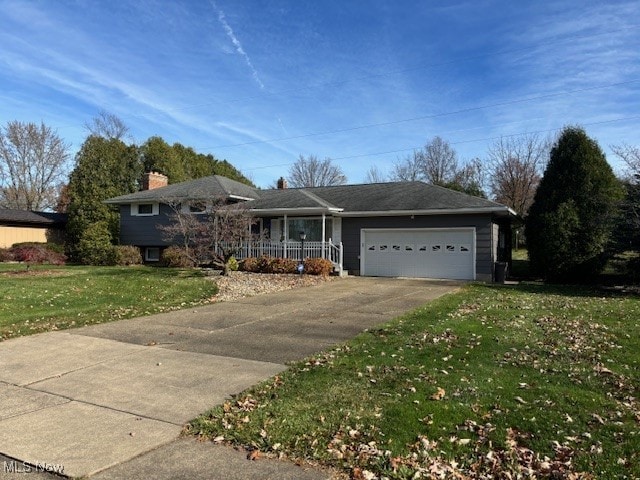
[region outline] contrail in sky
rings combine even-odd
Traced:
[[[252,72],[252,76],[263,91],[265,87],[259,76],[248,55],[244,50],[239,40],[238,40],[231,27],[226,20],[225,14],[217,5],[213,0],[211,4],[218,14],[218,19],[223,28],[235,47],[237,53],[241,55]]]

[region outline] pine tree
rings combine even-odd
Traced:
[[[588,137],[581,127],[565,127],[551,151],[550,160],[537,191],[526,221],[526,235],[531,267],[535,272],[552,281],[581,281],[592,277],[601,271],[606,261],[608,248],[620,198],[622,194],[620,185],[597,142]]]

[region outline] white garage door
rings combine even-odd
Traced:
[[[361,229],[361,276],[391,276],[475,280],[475,228],[455,228],[452,229]]]

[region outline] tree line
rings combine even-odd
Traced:
[[[463,163],[449,142],[437,136],[408,156],[397,161],[387,176],[373,165],[367,173],[366,182],[405,181],[422,181],[486,198],[488,191],[492,199],[511,208],[523,219],[531,264],[543,277],[551,279],[585,278],[587,272],[597,272],[612,253],[623,251],[640,251],[640,147],[625,144],[612,147],[613,152],[628,166],[624,178],[616,178],[599,145],[579,127],[565,127],[554,141],[534,135],[501,138],[491,145],[484,161],[476,158]],[[45,124],[10,122],[0,129],[0,207],[29,210],[55,210],[69,213],[67,250],[73,259],[82,260],[80,244],[88,232],[115,244],[118,238],[119,213],[102,202],[107,198],[135,192],[144,171],[159,171],[168,176],[169,184],[216,174],[251,184],[232,164],[177,143],[170,145],[157,135],[138,146],[130,140],[127,126],[116,116],[102,112],[85,126],[89,134],[75,157],[72,169],[68,171],[69,145]],[[342,169],[329,158],[301,155],[289,170],[288,180],[291,187],[309,187],[346,184],[347,178]],[[637,270],[638,263],[636,259],[631,268]]]

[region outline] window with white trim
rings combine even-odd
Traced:
[[[288,219],[288,225],[289,241],[299,241],[300,232],[305,232],[306,236],[306,241],[322,241],[322,218],[313,217],[313,218],[294,217]],[[328,220],[325,220],[325,241],[332,237],[332,221]]]
[[[159,203],[148,203],[131,204],[131,216],[151,216],[159,214]]]

